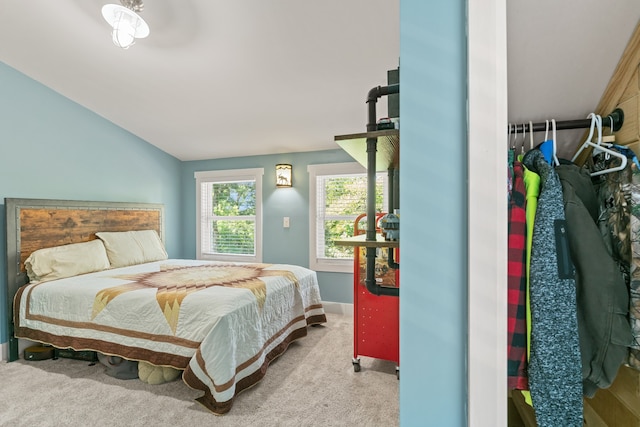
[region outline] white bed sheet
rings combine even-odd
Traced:
[[[261,380],[270,361],[286,350],[290,342],[305,335],[307,325],[326,322],[315,272],[299,266],[276,264],[237,263],[171,259],[93,273],[37,284],[27,284],[16,293],[15,310],[16,336],[76,350],[91,350],[135,360],[143,360],[154,364],[184,369],[183,380],[187,385],[205,393],[198,401],[215,413],[221,414],[229,411],[234,395]]]

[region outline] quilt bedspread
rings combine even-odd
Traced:
[[[184,370],[182,380],[190,387],[205,393],[197,400],[214,413],[221,414],[228,412],[236,394],[253,385],[263,377],[270,361],[285,351],[290,342],[306,335],[306,325],[326,322],[315,272],[300,266],[273,264],[239,263],[169,259],[46,282],[27,284],[18,291],[14,300],[15,336],[65,348],[90,350]]]

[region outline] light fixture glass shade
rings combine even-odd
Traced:
[[[144,38],[148,36],[150,32],[149,28],[145,21],[137,14],[132,10],[120,5],[112,4],[105,4],[102,9],[102,14],[104,18],[112,27],[112,39],[114,44],[119,47],[126,49],[135,43],[135,38]]]
[[[288,164],[276,164],[276,187],[292,187],[292,165]]]

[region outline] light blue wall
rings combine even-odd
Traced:
[[[466,39],[465,0],[436,1],[402,0],[400,9],[401,27],[400,107],[401,115],[401,235],[400,348],[401,370],[400,393],[400,418],[402,426],[439,427],[467,426],[466,417],[467,290],[466,117]]]
[[[165,229],[168,254],[174,257],[181,257],[180,230],[181,222],[179,178],[181,162],[84,108],[0,62],[0,225],[0,279],[5,290],[6,278],[6,246],[4,197],[164,203],[165,207]],[[0,292],[0,342],[7,342],[7,298],[5,292]]]
[[[260,156],[184,162],[181,181],[183,202],[183,227],[182,231],[183,241],[182,253],[188,258],[196,258],[196,219],[195,204],[196,190],[194,172],[198,171],[251,168],[264,168],[263,185],[263,261],[269,263],[287,263],[309,267],[309,183],[307,165],[312,164],[350,162],[355,161],[341,149],[327,151]],[[318,278],[322,299],[326,301],[353,303],[352,274],[318,272]],[[289,189],[275,188],[275,167],[276,163],[289,163],[293,165],[293,187]],[[283,228],[283,219],[286,216],[290,218],[290,229]]]

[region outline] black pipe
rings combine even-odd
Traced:
[[[387,170],[388,180],[388,196],[389,212],[394,213],[400,207],[399,200],[399,170],[392,166]]]
[[[397,168],[390,167],[388,170],[388,179],[389,205],[390,207],[389,212],[395,212],[399,207],[399,187],[398,178],[399,174]],[[399,269],[399,264],[394,261],[394,252],[393,248],[388,248],[388,266],[393,269]]]
[[[395,210],[400,208],[400,198],[399,200],[400,193],[399,188],[400,182],[399,175],[399,171],[396,167],[393,170],[393,185],[394,189],[393,194],[394,194],[392,208],[393,206],[393,210],[390,212],[396,213]]]
[[[373,131],[377,130],[376,125],[376,107],[377,99],[382,96],[399,93],[399,84],[393,84],[386,86],[378,86],[371,89],[368,93],[366,102],[369,104],[369,111],[367,127],[367,131]]]
[[[393,185],[394,181],[394,168],[390,167],[387,171],[388,193],[388,206],[389,212],[393,212],[397,207],[394,202],[395,202],[395,186]]]
[[[367,151],[367,218],[366,241],[376,241],[375,197],[376,167],[377,137],[366,139]],[[375,280],[375,269],[376,247],[366,247],[366,273],[365,284],[368,291],[375,295],[399,296],[399,287],[379,286]],[[384,86],[378,86],[371,89],[367,95],[368,113],[367,132],[371,132],[377,130],[377,123],[376,104],[379,97],[395,93],[399,93],[399,84]]]
[[[622,126],[624,122],[624,111],[618,107],[609,116],[602,116],[602,125],[606,127],[610,127],[614,132],[619,130]],[[591,125],[591,119],[581,119],[577,120],[556,121],[556,130],[565,130],[572,129],[589,128]],[[551,121],[548,122],[533,123],[533,132],[540,132],[548,130],[551,130]],[[532,132],[528,123],[527,123],[526,123],[512,125],[512,132]]]
[[[399,269],[400,265],[400,264],[395,262],[394,257],[394,249],[392,248],[388,248],[388,266],[393,269]]]

